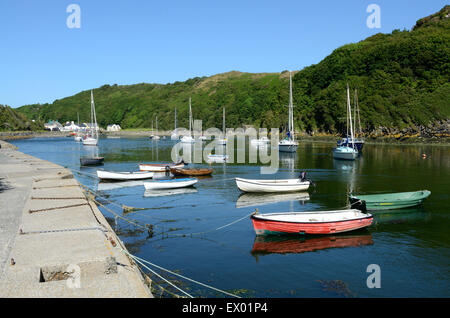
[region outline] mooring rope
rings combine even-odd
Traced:
[[[241,297],[214,287],[200,282],[182,275],[169,270],[157,265],[150,262],[146,260],[131,254],[128,251],[124,250],[124,252],[137,262],[141,263],[139,264],[145,263],[149,265],[153,266],[159,269],[167,272],[171,274],[187,280],[191,282],[195,283],[201,286],[211,289],[229,296],[237,298],[241,298]],[[193,297],[188,294],[192,299]],[[182,292],[186,294],[188,293]],[[145,268],[149,269],[148,267]],[[154,273],[154,271],[151,272]]]

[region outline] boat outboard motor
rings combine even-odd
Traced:
[[[306,178],[306,172],[305,171],[301,172],[301,173],[299,177],[300,181],[303,182],[309,181],[311,185],[315,186],[315,183],[310,179]]]

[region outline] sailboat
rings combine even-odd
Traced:
[[[96,146],[98,143],[98,129],[96,117],[95,106],[93,95],[93,91],[91,89],[91,123],[87,134],[83,140],[83,145]]]
[[[175,119],[174,130],[171,136],[171,140],[178,140],[179,138],[177,132],[177,110],[175,107],[175,116],[174,114]]]
[[[358,154],[358,150],[356,148],[354,143],[351,143],[351,147],[347,141],[347,144],[345,144],[333,149],[333,156],[335,159],[354,160],[355,160]],[[354,139],[354,135],[352,122],[351,111],[350,98],[350,94],[348,84],[347,87],[347,107],[348,115],[349,119],[348,122],[350,125],[350,135],[352,142]]]
[[[156,133],[158,133],[158,118],[156,115]],[[152,139],[154,140],[158,140],[161,138],[157,135],[154,135]]]
[[[79,129],[80,129],[79,117],[79,113],[77,113],[78,121],[78,128],[76,133],[74,137],[74,140],[77,142],[81,142],[83,138],[82,134]]]
[[[181,138],[181,142],[184,143],[194,143],[195,141],[195,140],[192,136],[192,117],[191,100],[191,96],[189,99],[189,134],[188,136],[184,136]]]
[[[358,101],[357,94],[357,90],[355,89],[354,99],[355,99],[354,117],[353,118],[354,122],[353,123],[355,138],[354,140],[353,138],[349,140],[348,127],[347,128],[347,137],[342,139],[338,141],[337,145],[340,146],[345,146],[352,147],[352,144],[354,144],[356,149],[360,152],[362,151],[364,144],[364,140],[361,138],[357,138],[356,131],[356,112],[358,113],[359,135],[362,136],[362,131],[361,127],[360,114]]]
[[[221,145],[226,145],[227,141],[226,134],[225,115],[225,106],[223,109],[223,123],[222,134],[222,138],[220,138],[216,140],[216,144]]]
[[[290,71],[290,88],[289,109],[289,117],[288,130],[287,137],[279,142],[279,151],[282,152],[286,152],[295,153],[297,150],[298,146],[298,142],[295,141],[294,125],[293,114],[293,106],[292,85],[292,76]]]

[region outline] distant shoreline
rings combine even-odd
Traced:
[[[406,136],[400,137],[383,136],[378,138],[364,137],[365,143],[368,144],[404,145],[429,145],[450,146],[450,137],[433,137],[429,138],[421,137],[410,137]],[[21,132],[0,132],[0,140],[11,140],[35,138],[40,138],[69,137],[69,132],[45,131],[23,131]],[[149,129],[132,129],[113,132],[101,131],[101,136],[134,137],[148,137],[152,135],[165,136],[170,137],[172,131],[160,131],[156,132]],[[332,135],[309,136],[299,134],[297,138],[298,142],[311,142],[335,144],[341,137]]]

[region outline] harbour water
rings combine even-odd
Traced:
[[[13,141],[20,151],[70,168],[81,183],[98,193],[97,199],[109,209],[100,208],[130,252],[153,263],[203,283],[246,297],[450,297],[450,196],[450,148],[445,146],[378,145],[366,144],[362,156],[354,162],[334,160],[332,156],[333,145],[322,143],[301,143],[296,154],[280,154],[279,171],[274,175],[260,176],[260,164],[235,163],[231,164],[194,164],[195,167],[213,167],[213,177],[200,179],[195,188],[176,191],[153,193],[146,192],[142,182],[129,183],[124,186],[114,183],[100,183],[95,175],[97,169],[120,171],[137,171],[139,163],[170,162],[174,142],[167,139],[153,141],[146,138],[101,138],[98,147],[86,147],[70,138],[35,138]],[[367,229],[334,236],[304,237],[290,236],[256,237],[249,216],[257,208],[261,213],[337,209],[347,207],[347,193],[373,193],[426,190],[432,193],[421,207],[375,213],[374,225]],[[303,170],[316,184],[306,193],[278,195],[261,195],[243,194],[237,189],[234,178],[276,178],[297,177]],[[159,271],[161,275],[170,279],[192,295],[198,297],[222,297],[222,294]],[[104,166],[79,168],[80,155],[95,154],[105,157]],[[381,288],[369,288],[366,281],[371,273],[366,270],[370,264],[379,265]],[[124,212],[121,206],[143,208]],[[150,226],[154,230],[150,233],[143,228]],[[124,218],[116,217],[110,210]]]

